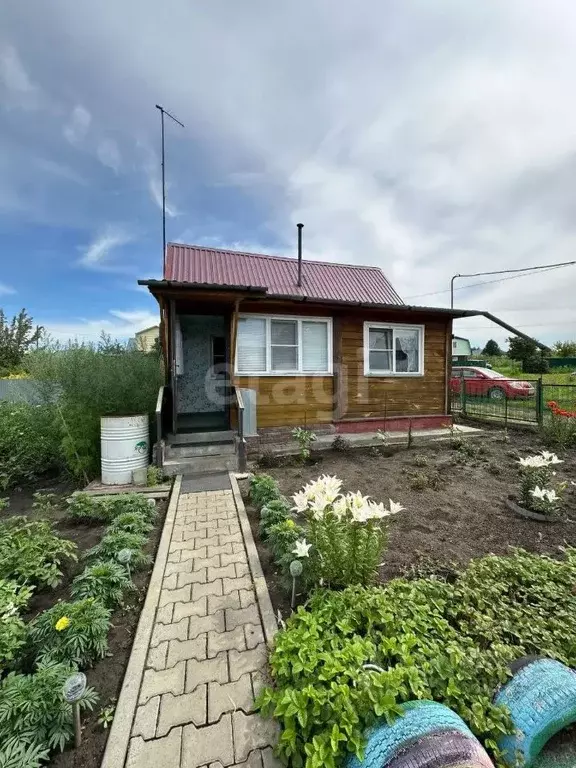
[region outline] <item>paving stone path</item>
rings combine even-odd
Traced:
[[[184,493],[180,496],[137,708],[134,719],[126,764],[127,768],[224,768],[241,764],[247,768],[272,768],[277,765],[271,746],[276,740],[275,725],[254,712],[254,698],[265,682],[267,653],[259,610],[232,490]]]

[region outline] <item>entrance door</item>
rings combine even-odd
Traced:
[[[182,336],[182,372],[178,375],[177,394],[178,427],[179,431],[212,431],[229,429],[229,387],[227,337],[227,324],[224,316],[206,315],[184,315],[179,317]]]

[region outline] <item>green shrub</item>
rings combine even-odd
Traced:
[[[21,611],[25,610],[32,595],[32,588],[18,585],[16,582],[0,579],[0,674],[14,661],[20,648],[25,644],[26,636],[26,627],[20,615]]]
[[[109,620],[111,613],[98,599],[88,598],[73,602],[60,602],[37,616],[29,625],[29,647],[39,662],[47,662],[74,663],[81,667],[89,666],[95,661],[104,657],[107,650],[107,635],[110,624]]]
[[[281,496],[278,484],[272,477],[266,474],[254,475],[250,480],[250,494],[253,504],[259,509],[265,505],[272,501],[278,500]]]
[[[268,544],[277,563],[281,562],[285,555],[291,554],[291,561],[297,557],[292,552],[297,541],[305,536],[305,531],[291,519],[285,519],[273,525],[268,530]]]
[[[290,514],[290,507],[287,501],[281,499],[270,502],[260,509],[260,533],[263,539],[267,537],[269,529],[275,524],[280,523],[288,518]]]
[[[110,520],[115,519],[118,515],[126,513],[132,513],[140,515],[148,522],[153,523],[157,516],[157,512],[155,500],[146,498],[144,494],[130,493],[125,493],[108,501],[111,507]]]
[[[49,493],[35,492],[33,496],[32,510],[37,513],[48,516],[52,514],[59,509],[60,505],[59,497],[53,493]]]
[[[148,467],[147,472],[147,486],[151,487],[163,484],[165,482],[166,478],[162,469],[157,466],[152,464]]]
[[[59,441],[69,471],[78,476],[96,476],[100,469],[100,419],[102,415],[153,414],[159,387],[164,383],[160,357],[157,352],[148,354],[113,341],[104,335],[99,344],[80,344],[72,342],[66,345],[54,344],[46,348],[30,352],[25,361],[33,379],[43,382],[48,395],[58,391],[61,416],[64,424]]]
[[[71,664],[40,664],[35,672],[29,675],[10,673],[0,683],[0,765],[20,768],[36,766],[40,756],[48,750],[63,749],[73,736],[73,725],[72,706],[63,699],[62,690],[65,680],[77,671]],[[79,703],[82,709],[92,709],[98,698],[93,688],[87,688]],[[25,757],[29,762],[16,762]]]
[[[108,608],[112,608],[123,603],[124,594],[129,590],[133,590],[134,586],[131,581],[124,566],[113,560],[99,561],[87,566],[83,572],[74,579],[71,588],[72,597],[76,600],[82,600],[88,598],[95,598]]]
[[[496,745],[502,734],[512,731],[507,712],[493,703],[494,691],[508,678],[508,662],[526,655],[547,655],[573,667],[576,663],[576,595],[573,588],[576,578],[576,549],[567,549],[561,561],[516,550],[510,557],[488,556],[474,562],[448,582],[436,577],[416,580],[397,579],[375,588],[351,587],[339,592],[323,590],[315,593],[309,602],[288,620],[286,630],[278,632],[270,661],[275,687],[265,690],[259,699],[264,714],[276,716],[283,729],[279,742],[280,754],[293,766],[334,768],[345,756],[347,747],[361,756],[365,730],[379,718],[394,719],[400,704],[412,699],[432,699],[445,703],[460,715],[502,766]],[[373,663],[385,670],[379,674],[363,670],[363,664]]]
[[[68,499],[68,515],[71,519],[86,522],[105,523],[110,521],[113,516],[113,510],[109,500],[93,497],[86,493],[76,493]]]
[[[142,551],[147,541],[146,537],[140,534],[126,532],[119,530],[110,530],[104,535],[99,544],[87,551],[84,556],[89,559],[106,560],[117,560],[118,553],[124,549],[129,549],[132,553],[130,564],[131,569],[139,569],[148,565],[151,561],[151,557]]]
[[[48,586],[54,588],[60,583],[62,575],[61,564],[64,560],[77,560],[76,545],[71,541],[61,538],[54,533],[52,524],[46,521],[30,522],[24,517],[12,517],[0,523],[0,578],[5,578],[41,587]]]
[[[107,530],[108,532],[119,531],[140,534],[145,534],[149,533],[153,526],[150,522],[139,513],[133,512],[124,512],[114,518]]]
[[[29,485],[47,474],[58,472],[63,468],[60,447],[61,435],[56,420],[56,411],[54,406],[0,401],[0,492],[22,485]]]

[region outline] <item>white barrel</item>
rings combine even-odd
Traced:
[[[101,417],[101,456],[102,484],[117,485],[129,484],[133,482],[132,471],[148,467],[149,460],[149,418],[147,414],[141,415],[110,417]]]

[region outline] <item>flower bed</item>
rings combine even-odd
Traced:
[[[534,453],[534,437],[498,436],[481,443],[456,442],[384,457],[376,452],[325,454],[317,465],[284,466],[253,480],[250,516],[269,582],[275,579],[273,595],[288,625],[279,635],[270,661],[275,684],[260,700],[266,713],[275,715],[283,727],[279,752],[294,768],[339,765],[349,749],[361,753],[364,729],[378,717],[394,718],[401,703],[416,698],[434,698],[457,710],[499,763],[498,739],[511,728],[506,713],[491,703],[496,686],[507,679],[507,663],[524,655],[542,653],[575,665],[574,656],[576,549],[570,547],[559,561],[559,545],[576,545],[576,525],[568,518],[551,527],[515,518],[503,503],[512,488],[520,482],[531,503],[558,512],[562,489],[566,491],[566,511],[575,510],[575,492],[569,481],[576,466],[576,454]],[[296,577],[302,606],[288,619],[290,588]],[[421,577],[396,579],[376,589],[370,583],[402,573]],[[507,556],[486,555],[462,568],[451,561],[465,562],[493,551]],[[508,545],[522,544],[533,552],[509,552]],[[437,557],[422,561],[418,548]],[[319,584],[321,588],[306,602],[306,594]],[[374,664],[384,671],[364,670],[365,664]],[[548,550],[553,558],[537,555]]]
[[[105,726],[111,718],[129,655],[134,633],[149,577],[149,565],[159,539],[165,504],[154,510],[143,497],[127,494],[117,502],[99,502],[80,496],[66,509],[58,497],[37,496],[28,518],[9,516],[5,510],[0,521],[0,545],[2,549],[0,583],[0,612],[11,621],[1,624],[11,632],[0,632],[0,762],[32,768],[52,757],[52,764],[58,767],[99,765],[107,737]],[[80,750],[59,751],[71,745],[72,721],[70,706],[63,701],[62,684],[76,668],[87,671],[88,689],[81,703],[83,709],[83,744]],[[134,549],[128,563],[120,564],[118,554],[126,541],[120,537],[117,549],[108,548],[106,558],[100,557],[99,545],[108,528],[107,538],[118,533],[122,522],[134,525],[137,517],[147,535],[131,542]],[[78,506],[84,510],[82,520],[77,517]],[[55,522],[39,522],[37,517],[44,517]],[[134,571],[139,563],[143,570]]]

